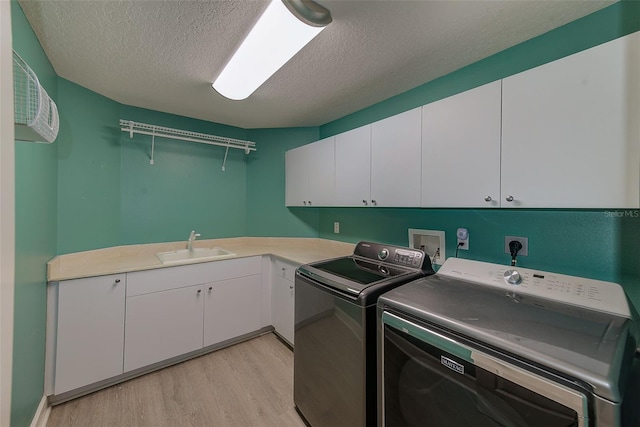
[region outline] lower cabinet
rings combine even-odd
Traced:
[[[48,317],[46,393],[54,396],[53,401],[60,401],[96,390],[90,386],[103,381],[103,386],[116,381],[118,376],[126,380],[128,373],[217,344],[224,345],[231,340],[258,331],[272,323],[279,335],[293,346],[294,314],[294,275],[297,265],[272,258],[273,276],[262,279],[262,257],[250,257],[81,279],[69,280],[51,284],[48,290]],[[270,308],[269,316],[262,316]],[[266,325],[264,319],[273,319]],[[57,399],[56,396],[71,392]]]
[[[261,274],[210,283],[205,285],[204,318],[204,347],[215,344],[261,329],[262,283]]]
[[[125,274],[69,280],[60,282],[57,285],[57,325],[51,329],[55,330],[57,343],[55,350],[55,383],[52,392],[59,394],[99,381],[122,374],[123,367],[125,309]]]
[[[126,372],[193,351],[203,347],[203,285],[194,286],[135,296],[126,299],[126,317],[124,371]]]
[[[272,323],[276,333],[290,344],[294,346],[294,300],[295,290],[294,281],[296,265],[278,259],[274,259],[273,264],[272,289]]]

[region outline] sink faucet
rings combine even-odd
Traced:
[[[197,233],[193,230],[192,230],[189,236],[187,244],[187,248],[188,250],[192,250],[194,248],[192,247],[194,240],[195,242],[196,238],[201,236],[201,234]]]

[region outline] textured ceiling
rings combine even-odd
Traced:
[[[332,12],[333,23],[246,100],[232,102],[213,91],[210,85],[267,4],[266,0],[216,1],[42,1],[20,0],[21,5],[54,68],[60,76],[124,104],[247,128],[317,126],[362,109],[607,6],[614,2],[593,0],[543,1],[512,0],[486,1],[318,0]]]

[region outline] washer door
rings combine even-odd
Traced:
[[[536,426],[555,427],[588,426],[586,395],[474,350],[438,333],[385,312],[383,316],[382,358],[382,409],[383,425],[398,427],[406,426],[479,427],[531,427]]]

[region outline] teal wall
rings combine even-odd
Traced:
[[[258,150],[248,157],[247,184],[247,198],[248,202],[247,217],[247,236],[312,237],[317,237],[319,224],[319,213],[317,209],[294,208],[285,208],[285,151],[318,140],[318,127],[310,128],[268,129],[249,130],[249,139],[257,143]]]
[[[62,78],[58,78],[58,108],[60,116],[60,132],[56,143],[58,147],[58,238],[57,253],[66,253],[111,246],[120,245],[120,162],[121,158],[118,122],[120,115],[120,104]]]
[[[519,263],[523,266],[600,279],[622,282],[635,305],[640,309],[640,219],[628,216],[619,218],[606,211],[569,210],[451,209],[401,209],[328,208],[319,210],[319,237],[355,242],[361,239],[377,240],[404,245],[408,244],[408,228],[416,228],[442,230],[446,232],[447,257],[454,255],[456,243],[455,232],[458,227],[467,227],[470,233],[470,250],[460,252],[461,257],[500,263],[509,262],[510,256],[504,253],[504,235],[528,236],[530,256],[521,258]],[[324,138],[446,97],[557,59],[631,33],[640,30],[640,2],[621,2],[442,77],[395,97],[320,127],[320,138]],[[341,234],[333,234],[333,221],[340,221]],[[628,215],[635,215],[638,211],[627,211]],[[625,216],[624,210],[615,212]]]
[[[136,134],[131,140],[128,133],[121,132],[118,120],[123,119],[246,140],[247,131],[239,128],[123,105],[59,77],[61,130],[59,140],[58,223],[58,254],[75,252],[118,245],[185,240],[192,229],[202,234],[202,238],[242,236],[246,234],[247,196],[247,171],[246,156],[242,150],[229,150],[225,172],[221,170],[225,152],[223,147],[160,138],[156,138],[154,153],[154,165],[150,165],[151,136]]]
[[[132,141],[126,133],[120,132],[120,139],[122,158],[121,183],[121,244],[173,241],[186,241],[191,230],[195,230],[205,238],[215,238],[244,236],[246,232],[247,200],[247,156],[243,150],[229,149],[224,172],[222,168],[225,152],[225,147],[188,142],[156,138],[153,166],[149,164],[151,148],[151,136],[135,135]],[[124,106],[121,115],[123,119],[239,139],[247,140],[247,131],[243,129],[131,107]]]
[[[57,144],[42,144],[17,141],[15,148],[15,198],[16,220],[14,332],[11,425],[15,427],[29,426],[43,394],[46,309],[46,262],[56,254],[57,177]],[[13,48],[30,66],[38,76],[41,83],[55,102],[58,98],[57,77],[18,4],[12,1],[11,8]]]

